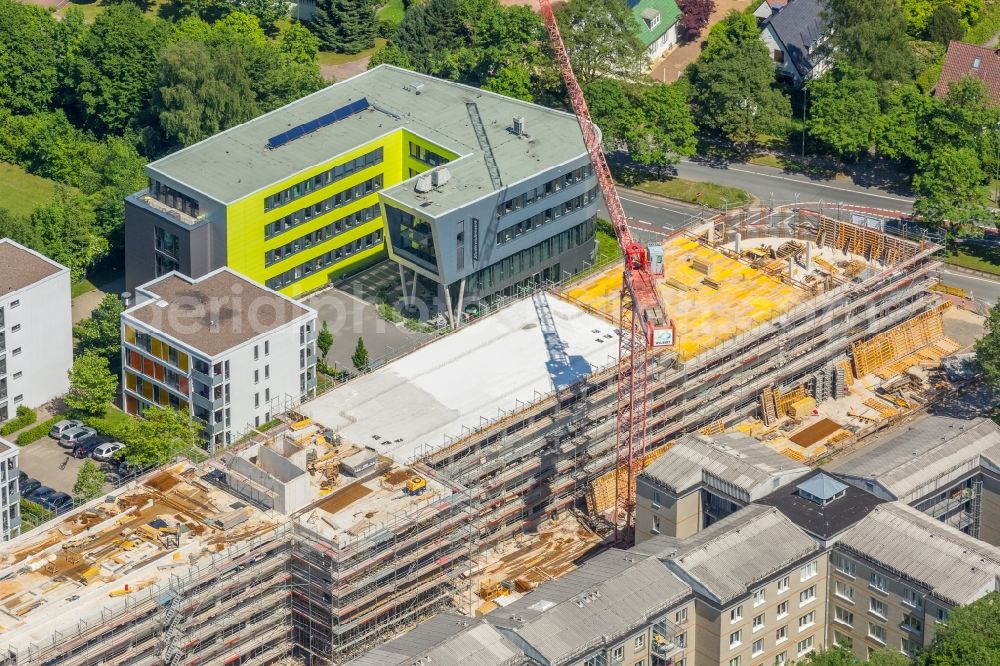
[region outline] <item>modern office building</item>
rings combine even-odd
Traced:
[[[575,273],[594,259],[594,224],[598,206],[596,182],[575,116],[384,64],[147,165],[149,188],[126,199],[127,285],[130,289],[175,269],[196,279],[224,265],[289,296],[298,296],[389,256],[398,263],[409,300],[414,294],[415,277],[456,311],[460,303],[513,290],[518,286]]]
[[[21,519],[19,507],[20,492],[19,483],[19,468],[18,447],[0,436],[0,540],[7,541],[19,535],[20,531]]]
[[[135,291],[136,302],[122,314],[122,368],[125,411],[135,415],[152,405],[188,411],[204,424],[209,448],[230,443],[315,394],[315,365],[316,311],[263,287],[224,267],[195,280],[175,272],[149,282]]]
[[[67,268],[9,239],[0,239],[0,422],[13,418],[19,405],[35,408],[65,393],[69,387],[68,373],[72,366],[73,355],[70,272]]]

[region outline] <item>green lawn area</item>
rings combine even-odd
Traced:
[[[36,207],[51,200],[54,194],[55,182],[48,179],[30,174],[18,166],[4,162],[0,162],[0,207],[5,208],[18,215],[29,215]]]
[[[94,428],[100,433],[105,435],[114,437],[117,433],[121,431],[121,425],[129,421],[134,420],[132,416],[110,405],[102,416],[88,416],[83,418],[84,422]]]
[[[402,19],[405,11],[403,4],[403,0],[387,0],[378,11],[377,18],[399,23]]]
[[[703,204],[713,208],[722,208],[727,204],[731,207],[741,204],[752,199],[751,195],[742,189],[725,186],[717,183],[692,181],[680,178],[673,178],[666,180],[648,180],[635,185],[634,189],[689,202]]]
[[[78,7],[83,13],[86,24],[93,23],[96,16],[104,10],[104,7],[100,0],[72,0],[55,13],[59,16],[63,16],[68,8],[73,7]]]
[[[601,266],[611,262],[621,257],[621,251],[615,237],[599,229],[596,235],[597,241],[597,249],[595,265]]]
[[[332,52],[325,52],[321,51],[318,55],[318,61],[320,65],[339,65],[357,60],[367,56],[371,56],[385,45],[387,40],[377,37],[375,47],[360,52],[356,54],[343,54]]]
[[[96,287],[89,279],[85,278],[72,285],[71,292],[71,298],[76,298],[79,296],[94,290]]]
[[[799,173],[826,178],[847,177],[833,169],[822,166],[805,163],[790,159],[771,153],[762,153],[750,157],[747,162],[752,164],[780,169],[794,173]]]
[[[949,251],[941,258],[945,263],[981,271],[993,274],[1000,275],[1000,248],[984,245],[962,245],[955,248],[956,252]]]

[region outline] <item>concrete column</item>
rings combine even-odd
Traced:
[[[806,241],[805,267],[807,271],[812,271],[812,241]]]
[[[402,295],[404,308],[409,307],[409,303],[407,293],[407,286],[405,278],[404,269],[402,264],[397,264],[399,270],[399,274],[401,282]]]
[[[793,271],[795,266],[794,255],[790,255],[788,258],[788,266],[789,280],[793,279],[793,275],[794,275]]]
[[[455,323],[457,329],[461,324],[462,310],[464,298],[464,294],[466,283],[466,278],[462,278],[460,282],[459,292],[457,302],[455,318]]]
[[[742,237],[740,232],[736,232],[734,238],[735,246],[735,250],[737,254],[741,253],[741,245]]]
[[[707,240],[709,244],[714,243],[715,229],[714,222],[710,222],[707,233]]]

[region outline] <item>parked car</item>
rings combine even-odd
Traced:
[[[56,493],[55,489],[43,485],[38,487],[28,495],[27,499],[34,502],[39,503],[43,499],[51,495]]]
[[[140,475],[153,468],[150,466],[138,466],[131,463],[126,460],[116,461],[112,461],[101,464],[101,468],[105,473],[105,481],[116,485]]]
[[[64,431],[59,440],[60,447],[69,448],[73,448],[78,444],[80,444],[91,438],[95,437],[97,434],[96,430],[88,426],[79,426],[74,428]]]
[[[71,496],[63,492],[58,492],[41,499],[39,502],[43,507],[57,514],[65,513],[73,508],[73,501]]]
[[[115,441],[100,444],[94,448],[91,454],[94,460],[101,461],[107,461],[111,460],[115,453],[124,448],[124,443]]]
[[[62,420],[53,425],[48,435],[54,439],[59,440],[65,432],[74,428],[80,428],[83,424],[81,421],[73,419],[66,420]]]
[[[30,477],[22,470],[19,470],[19,487],[23,488],[24,484],[28,481]]]
[[[26,497],[33,491],[42,486],[41,482],[29,477],[20,485],[20,493],[22,497]]]
[[[76,458],[81,459],[86,458],[92,454],[103,442],[99,437],[91,437],[78,444],[73,448],[72,455]]]

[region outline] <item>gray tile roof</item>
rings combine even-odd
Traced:
[[[963,533],[900,502],[881,504],[865,518],[844,533],[838,541],[838,546],[879,564],[929,588],[933,594],[953,604],[965,604],[999,588],[998,581],[1000,574],[1000,549]]]
[[[947,486],[960,477],[981,466],[1000,471],[1000,427],[989,418],[966,419],[932,415],[921,419],[841,461],[830,465],[829,469],[862,488],[865,480],[880,485],[891,498],[910,503],[933,492],[938,488]]]
[[[146,168],[154,177],[158,172],[222,203],[230,203],[393,132],[408,130],[460,156],[448,165],[452,180],[426,197],[418,198],[410,181],[384,189],[386,195],[414,206],[433,201],[420,209],[434,215],[496,192],[465,103],[475,101],[505,187],[588,153],[574,115],[384,64],[338,83],[153,162]],[[268,139],[365,97],[372,107],[272,149],[267,149]],[[528,138],[516,136],[509,130],[514,116],[524,116]],[[396,150],[407,151],[405,141]]]
[[[702,592],[712,597],[721,607],[747,593],[760,582],[777,572],[821,550],[821,546],[776,508],[752,504],[684,540],[663,539],[660,555],[670,567],[701,586]]]
[[[819,0],[792,0],[767,20],[785,47],[799,75],[806,76],[813,67],[809,51],[823,36],[822,6]]]
[[[2,238],[0,242],[0,296],[4,296],[30,286],[43,279],[60,272],[69,270],[63,266],[40,254],[21,245],[10,239]]]
[[[846,490],[848,486],[841,482],[824,473],[820,473],[797,484],[797,488],[821,500],[830,500],[836,495]]]
[[[668,451],[645,469],[641,476],[655,481],[677,494],[684,494],[703,483],[728,493],[742,496],[742,501],[747,502],[763,497],[777,488],[808,473],[808,468],[769,448],[760,442],[741,433],[726,433],[712,436],[689,434],[681,439]]]
[[[564,577],[545,583],[513,603],[486,616],[488,621],[506,632],[510,632],[535,649],[539,655],[552,664],[563,664],[582,657],[594,649],[616,643],[640,626],[656,619],[669,608],[676,605],[691,593],[691,588],[673,574],[656,558],[627,551],[611,550],[598,555]]]
[[[419,625],[412,630],[348,662],[345,666],[410,666],[416,662],[432,666],[523,666],[536,663],[528,658],[496,629],[483,621],[450,613],[443,613]]]

